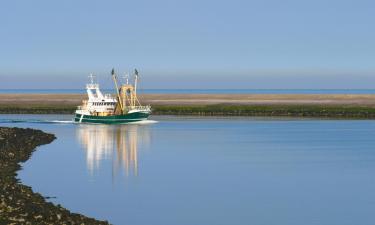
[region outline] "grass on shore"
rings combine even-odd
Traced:
[[[0,114],[73,114],[77,107],[75,106],[71,106],[53,105],[49,106],[35,105],[24,106],[12,105],[0,105]]]
[[[307,105],[265,105],[261,106],[247,105],[210,105],[208,106],[159,106],[155,107],[154,114],[163,115],[192,115],[215,116],[280,116],[303,117],[328,117],[351,118],[375,118],[375,107],[355,106],[333,106]]]
[[[235,105],[215,105],[193,106],[183,105],[179,106],[175,105],[156,105],[152,107],[154,115],[189,115],[212,116],[280,116],[303,117],[326,117],[349,118],[375,118],[375,107],[363,106],[336,106],[314,105]],[[57,105],[51,106],[4,106],[0,106],[0,113],[5,114],[73,114],[76,108],[75,106],[61,106]]]

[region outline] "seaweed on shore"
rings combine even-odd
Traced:
[[[157,115],[187,115],[210,116],[266,116],[305,117],[330,118],[346,118],[369,119],[375,119],[375,106],[349,105],[286,105],[245,105],[223,104],[219,104],[217,105],[152,105],[152,114]],[[73,114],[75,110],[75,106],[23,106],[0,106],[0,114]]]
[[[73,213],[59,205],[54,205],[53,203],[47,202],[45,197],[32,191],[31,187],[24,185],[16,178],[17,172],[20,168],[20,163],[27,161],[37,146],[50,143],[55,139],[54,135],[45,133],[39,130],[15,128],[0,128],[0,224],[109,224],[105,221],[99,221],[79,214]]]
[[[188,115],[211,116],[274,116],[297,117],[310,117],[333,118],[375,118],[375,107],[359,106],[343,106],[307,105],[225,105],[185,106],[186,105],[178,106],[166,106],[157,106],[153,107],[153,114],[160,115]]]
[[[0,106],[0,114],[73,114],[76,109],[76,107],[72,106],[57,106],[59,105],[53,106],[8,106],[2,105],[4,106]]]

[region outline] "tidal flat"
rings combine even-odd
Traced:
[[[293,117],[337,118],[344,118],[375,119],[375,95],[371,94],[144,94],[139,96],[141,101],[145,105],[150,104],[154,115],[188,115],[211,116],[261,116],[270,117],[274,116]],[[86,96],[81,94],[0,94],[0,114],[73,114],[76,108]]]

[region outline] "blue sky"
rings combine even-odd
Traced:
[[[225,1],[204,0],[176,1],[94,1],[65,0],[61,1],[39,0],[5,0],[0,2],[0,88],[82,88],[89,73],[94,72],[105,85],[110,85],[109,73],[112,67],[122,72],[129,71],[136,67],[140,71],[144,88],[375,88],[375,32],[374,28],[375,16],[375,2],[359,0],[353,1],[338,0],[290,1],[271,0]]]

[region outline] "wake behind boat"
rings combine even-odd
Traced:
[[[93,76],[90,74],[91,83],[87,84],[86,88],[88,96],[88,100],[83,100],[82,105],[78,107],[75,113],[74,121],[81,123],[93,123],[116,124],[133,122],[146,120],[151,113],[151,106],[142,106],[137,97],[138,70],[135,70],[134,75],[134,85],[130,84],[128,78],[126,80],[126,84],[121,84],[119,88],[116,74],[113,68],[112,71],[112,76],[116,90],[116,98],[109,94],[104,94],[100,91],[99,84],[94,82]]]

